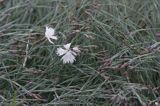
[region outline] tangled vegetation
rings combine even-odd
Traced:
[[[160,0],[0,0],[0,104],[3,106],[48,106],[59,105],[102,106],[152,106],[160,104],[160,22]],[[76,44],[80,48],[80,52],[76,58],[76,61],[72,64],[64,64],[55,52],[57,48],[70,42],[72,42],[73,48]],[[55,29],[55,33],[58,38],[52,45],[45,37],[45,27],[49,25]]]

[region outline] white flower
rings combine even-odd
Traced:
[[[71,51],[70,45],[71,47],[71,43],[67,43],[69,44],[64,45],[64,48],[57,48],[57,52],[56,52],[58,56],[62,56],[62,58],[60,59],[62,59],[64,64],[68,63],[72,63],[71,64],[76,60],[75,57],[76,55],[77,57],[77,53],[81,52],[80,51],[78,47],[74,47]]]
[[[71,63],[71,64],[75,61],[75,57],[72,53],[72,51],[70,51],[66,52],[66,53],[62,58],[64,64],[67,63]]]
[[[45,36],[48,40],[50,43],[55,44],[50,40],[52,39],[57,40],[57,36],[55,36],[55,29],[54,29],[50,27],[46,26]]]

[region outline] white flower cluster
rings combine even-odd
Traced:
[[[56,54],[59,56],[62,56],[61,60],[62,60],[64,64],[68,63],[72,63],[70,64],[74,63],[75,60],[76,62],[76,57],[79,52],[80,54],[80,51],[78,47],[77,46],[72,48],[71,47],[71,43],[67,43],[69,44],[62,45],[64,46],[62,47],[57,48]],[[58,39],[56,35],[55,37],[55,29],[54,29],[50,27],[46,26],[45,36],[48,40],[50,43],[54,44],[52,40],[57,40]]]

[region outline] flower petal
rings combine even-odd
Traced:
[[[70,52],[72,51],[68,51],[62,58],[64,64],[68,63],[72,63],[71,64],[75,61],[75,56]]]
[[[74,51],[79,53],[80,51],[78,47],[74,47],[73,49]]]
[[[71,43],[67,43],[69,44],[64,45],[64,48],[68,50],[70,49]]]
[[[53,38],[51,39],[57,40],[57,36],[50,36],[50,38]]]
[[[46,30],[45,35],[46,37],[50,37],[54,35],[55,33],[55,29],[54,29],[50,27],[46,26]]]
[[[75,56],[77,55],[77,53],[73,51],[70,52]]]
[[[56,54],[59,56],[61,56],[67,53],[67,50],[61,48],[57,48]]]

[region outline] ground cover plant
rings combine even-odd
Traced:
[[[90,106],[156,106],[160,105],[160,23],[160,0],[0,0],[0,104],[3,106],[55,106],[71,105]],[[46,28],[52,28],[55,30],[54,34],[56,37],[52,39],[46,37]],[[64,56],[68,53],[66,52],[61,54],[62,50],[66,50],[72,53],[69,58]],[[67,49],[65,47],[68,43],[71,47]],[[65,60],[66,59],[73,59],[71,60]]]

